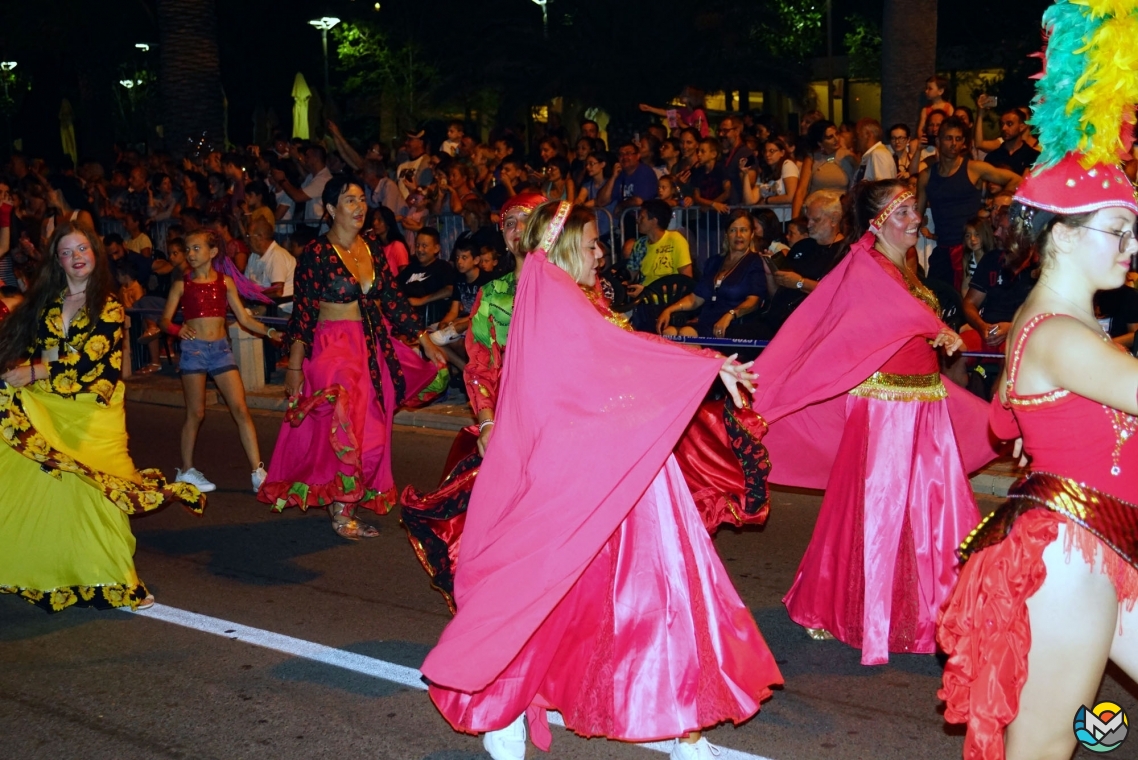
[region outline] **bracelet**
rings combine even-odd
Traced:
[[[289,371],[303,371],[303,367],[299,368],[288,366],[287,369]]]
[[[494,424],[494,420],[486,420],[479,424],[478,427],[479,434],[481,434],[486,426]]]
[[[35,363],[30,363],[31,377],[31,382],[34,383],[36,382],[35,367]],[[481,433],[481,428],[480,431]]]

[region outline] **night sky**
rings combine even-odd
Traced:
[[[551,39],[565,50],[552,54],[541,38],[541,8],[528,0],[384,0],[380,11],[364,0],[227,0],[217,4],[222,77],[228,102],[230,139],[240,144],[251,140],[254,110],[274,110],[282,123],[290,123],[292,80],[300,70],[314,89],[323,83],[320,35],[306,20],[326,15],[378,22],[392,40],[414,40],[453,77],[446,87],[458,88],[464,75],[497,87],[523,102],[539,103],[563,90],[613,108],[615,99],[660,101],[690,79],[710,90],[736,85],[762,89],[764,77],[776,77],[777,67],[706,64],[685,59],[684,50],[695,49],[700,27],[713,14],[738,11],[738,2],[685,0],[551,0]],[[146,0],[0,0],[0,60],[16,60],[20,82],[32,82],[30,91],[18,93],[12,133],[23,137],[28,150],[56,150],[60,101],[67,96],[75,110],[81,153],[99,152],[114,139],[117,81],[142,67],[157,71],[157,54],[136,51],[135,42],[157,44],[158,34],[153,3]],[[939,3],[939,49],[968,45],[978,61],[1006,50],[1027,50],[1039,46],[1038,26],[1045,0],[1005,0],[993,14],[991,3],[972,0]],[[854,12],[879,20],[884,0],[834,0],[836,54],[847,27],[843,19]],[[748,3],[746,13],[761,14],[764,2]],[[333,55],[332,87],[340,80]]]

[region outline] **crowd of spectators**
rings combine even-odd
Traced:
[[[982,126],[993,101],[982,96],[978,115],[945,100],[946,81],[931,76],[925,89],[928,104],[910,125],[884,126],[872,118],[838,125],[811,111],[788,131],[764,114],[709,115],[701,92],[687,87],[672,108],[640,107],[656,121],[630,139],[607,145],[596,122],[583,120],[574,134],[550,124],[529,147],[512,130],[495,130],[484,143],[456,119],[435,148],[424,131],[410,132],[392,148],[379,141],[355,145],[330,121],[323,142],[277,137],[268,145],[179,156],[121,148],[112,163],[43,161],[16,152],[0,171],[0,296],[17,299],[57,223],[80,219],[104,235],[129,306],[165,297],[173,277],[185,272],[183,236],[205,226],[224,243],[223,255],[288,315],[297,256],[321,231],[323,187],[336,175],[353,174],[365,191],[368,214],[364,228],[376,233],[403,294],[429,324],[438,324],[435,340],[461,368],[460,339],[476,288],[512,267],[497,229],[497,213],[511,196],[529,190],[603,211],[597,223],[612,257],[602,277],[639,328],[706,337],[769,338],[844,255],[843,197],[856,182],[898,177],[911,181],[925,224],[912,266],[948,287],[976,350],[999,350],[1013,313],[1034,283],[1035,261],[1011,261],[1004,252],[1000,221],[1023,174],[1039,155],[1023,107],[998,108],[1000,138],[986,140]],[[1138,310],[1128,295],[1104,298],[1104,319],[1112,319],[1119,341],[1131,346]],[[717,230],[714,250],[692,239],[691,213]],[[442,229],[440,219],[462,220]],[[152,347],[150,365],[161,358]]]

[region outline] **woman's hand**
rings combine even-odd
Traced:
[[[720,202],[714,202],[710,205],[713,209],[721,214],[729,213],[730,208],[727,204]]]
[[[434,344],[429,338],[429,335],[424,331],[420,336],[419,342],[425,358],[426,358],[441,369],[447,365],[448,361],[446,356],[439,347]]]
[[[485,457],[487,447],[494,429],[493,421],[490,421],[490,424],[487,424],[482,427],[477,440],[477,448],[480,456]]]
[[[754,362],[738,363],[736,353],[725,359],[719,372],[719,376],[737,407],[743,407],[744,403],[739,389],[740,385],[750,393],[754,394],[754,382],[759,376],[749,371]]]
[[[196,339],[196,330],[191,326],[187,324],[183,324],[177,336],[182,340],[187,341],[191,341]]]
[[[657,332],[658,334],[662,334],[665,328],[669,327],[673,311],[670,307],[662,310],[658,318],[656,326]]]
[[[23,364],[12,369],[0,376],[0,380],[12,387],[19,388],[29,385],[32,381],[32,368],[30,364]],[[37,368],[37,379],[47,377],[47,372],[42,365]]]
[[[931,344],[933,348],[944,347],[946,355],[951,356],[964,347],[964,343],[958,334],[945,326],[938,334]]]
[[[298,369],[287,369],[285,375],[285,387],[288,398],[292,399],[300,396],[303,390],[304,384],[304,380],[302,370]]]
[[[713,327],[713,336],[719,338],[724,337],[727,329],[733,321],[733,317],[730,313],[726,313],[717,321]]]
[[[920,229],[920,235],[926,238],[926,239],[936,241],[937,237],[934,233],[929,230],[927,226],[922,226]]]

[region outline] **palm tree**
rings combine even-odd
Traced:
[[[189,153],[191,144],[206,134],[210,140],[220,143],[224,132],[224,113],[215,0],[157,0],[156,5],[160,45],[160,84],[165,142],[168,148],[175,153]]]
[[[921,97],[926,79],[936,72],[937,12],[937,0],[885,0],[882,33],[882,122],[885,127],[895,123],[906,123],[915,127],[922,103]]]

